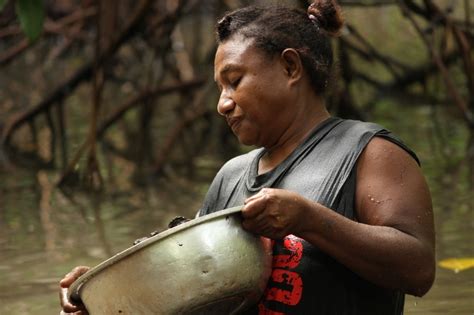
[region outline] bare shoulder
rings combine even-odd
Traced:
[[[430,192],[420,167],[412,156],[401,147],[381,137],[374,137],[365,148],[358,160],[357,169],[356,210],[360,221],[368,224],[392,226],[409,232],[419,224],[428,226],[432,221],[432,209]]]
[[[407,167],[411,166],[419,169],[418,163],[416,161],[408,152],[398,145],[388,140],[381,137],[374,137],[367,145],[361,154],[359,161],[358,167],[371,166],[378,166],[382,167],[388,163],[396,164],[393,166],[400,166]]]
[[[395,143],[380,137],[374,137],[367,145],[359,157],[357,164],[358,184],[371,184],[366,181],[381,181],[385,183],[397,183],[401,189],[412,180],[424,180],[421,169],[415,159],[406,151]]]

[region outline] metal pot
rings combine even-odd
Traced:
[[[192,220],[151,237],[129,248],[94,267],[75,281],[71,286],[68,293],[71,300],[81,300],[91,314],[236,314],[255,304],[262,294],[271,272],[271,246],[269,240],[252,234],[244,230],[241,225],[241,207],[234,207]]]

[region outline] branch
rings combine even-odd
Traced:
[[[436,73],[439,69],[437,65],[431,62],[421,66],[407,71],[403,77],[401,77],[386,87],[390,89],[399,88],[403,88],[408,86],[414,83],[419,82],[425,80],[428,76]],[[442,57],[441,61],[446,65],[449,65],[457,61],[460,57],[459,50],[451,51],[448,55]]]
[[[209,112],[209,108],[203,105],[206,100],[206,96],[210,89],[211,84],[207,84],[207,87],[196,96],[190,110],[184,113],[181,119],[174,124],[174,128],[169,132],[164,144],[157,155],[157,160],[154,167],[154,174],[160,173],[168,158],[176,142],[186,127],[190,125],[199,118]]]
[[[358,47],[345,38],[341,37],[342,40],[346,46],[348,48],[355,52],[365,59],[369,61],[375,60],[381,63],[396,77],[400,76],[396,71],[395,67],[402,70],[406,71],[410,69],[410,67],[395,59],[390,56],[387,56],[380,53],[353,27],[349,25],[347,25],[351,35],[361,43],[366,49],[366,51]]]
[[[83,66],[70,78],[52,92],[42,101],[28,110],[15,116],[7,122],[2,134],[1,141],[2,146],[8,145],[10,139],[12,134],[20,125],[40,112],[47,110],[55,103],[61,100],[71,93],[81,82],[90,78],[92,74],[95,61],[91,61]],[[112,44],[107,47],[98,59],[98,64],[102,64],[125,42],[136,32],[139,26],[153,1],[149,0],[142,0],[137,6],[137,8],[128,21],[125,27],[116,40],[112,41]]]
[[[88,17],[95,15],[97,11],[95,7],[92,7],[87,9],[81,9],[77,10],[70,15],[63,18],[57,21],[47,20],[44,25],[44,32],[47,33],[62,34],[65,27],[70,24],[79,21],[83,20]],[[26,37],[23,36],[23,39],[15,46],[9,48],[4,54],[0,55],[0,66],[7,64],[20,55],[27,49],[32,46]],[[10,26],[0,30],[0,38],[22,34],[22,29],[18,26]],[[77,32],[74,28],[71,34],[65,34],[66,37],[74,37]]]
[[[8,63],[13,59],[18,56],[23,52],[29,47],[30,47],[30,43],[28,39],[26,38],[25,38],[19,42],[16,46],[12,47],[11,47],[2,55],[0,55],[0,66],[2,66]]]
[[[20,26],[6,26],[5,28],[1,29],[0,30],[0,38],[12,36],[18,35],[22,33]]]
[[[85,19],[93,16],[97,14],[97,7],[90,7],[85,9],[82,8],[78,9],[69,15],[57,20],[46,19],[44,25],[44,33],[61,34],[64,28],[79,21],[83,21]],[[0,38],[18,35],[23,33],[21,27],[16,25],[17,26],[8,26],[0,30]]]
[[[24,123],[34,117],[38,114],[49,109],[54,104],[63,100],[68,95],[83,81],[91,77],[92,69],[91,63],[80,68],[74,75],[55,90],[42,101],[31,108],[23,112],[14,114],[6,123],[3,129],[1,140],[1,145],[8,145],[13,132]]]
[[[410,21],[428,48],[430,52],[434,62],[439,69],[444,80],[447,88],[447,90],[456,105],[461,111],[467,123],[470,128],[474,128],[474,117],[473,113],[469,110],[468,106],[465,101],[462,97],[457,89],[455,84],[451,77],[447,68],[439,54],[435,49],[433,43],[428,39],[426,35],[422,30],[411,14],[408,8],[404,3],[403,0],[399,0],[400,7],[405,15]],[[408,0],[404,1],[412,2]]]
[[[356,70],[354,70],[353,76],[359,78],[374,86],[378,89],[382,91],[390,91],[396,89],[402,89],[407,87],[415,83],[424,81],[427,77],[434,74],[438,72],[439,69],[437,65],[430,62],[430,63],[405,71],[404,75],[395,79],[395,80],[389,83],[380,82],[370,77],[366,74]],[[449,65],[457,61],[461,57],[458,50],[456,50],[443,57],[442,61],[445,65]],[[357,53],[363,53],[363,51],[354,49],[353,47],[348,45],[348,48],[353,49]]]
[[[381,6],[396,5],[396,0],[338,0],[342,7],[343,6],[350,7],[348,6],[357,7],[372,7]]]
[[[98,129],[98,138],[102,137],[106,130],[114,123],[122,117],[126,112],[134,107],[143,103],[146,99],[165,95],[170,93],[177,92],[184,90],[191,89],[201,86],[205,82],[204,79],[197,79],[171,85],[159,87],[153,90],[148,90],[144,91],[137,95],[131,98],[121,105],[108,118],[103,121]]]
[[[62,29],[71,24],[73,24],[79,21],[82,21],[89,17],[92,17],[96,15],[98,10],[96,6],[90,6],[92,7],[82,8],[78,9],[66,16],[57,20],[46,19],[45,24],[45,30],[54,33],[59,33]]]

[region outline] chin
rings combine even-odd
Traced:
[[[257,146],[256,140],[250,137],[246,137],[242,135],[236,135],[237,139],[238,139],[239,143],[248,146]]]
[[[234,130],[232,130],[234,134],[237,138],[240,144],[242,144],[248,146],[260,146],[261,143],[259,143],[258,135],[260,134],[256,128],[248,128],[248,127],[241,124],[239,127]]]

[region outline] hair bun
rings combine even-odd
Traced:
[[[334,36],[338,35],[344,23],[340,6],[336,2],[335,0],[316,0],[308,7],[307,12],[311,20],[316,23],[319,27],[325,31],[330,35]]]

